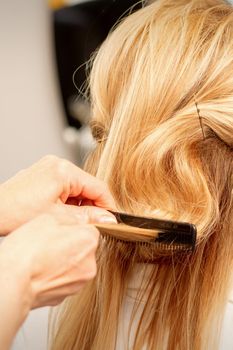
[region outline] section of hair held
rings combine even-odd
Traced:
[[[57,316],[51,340],[51,350],[145,350],[217,350],[224,309],[227,301],[233,264],[233,152],[233,11],[231,6],[220,0],[162,0],[158,0],[121,21],[102,45],[95,58],[90,79],[90,85],[93,115],[93,136],[100,138],[95,151],[89,158],[86,166],[89,171],[108,183],[117,203],[118,210],[135,214],[189,222],[197,225],[198,235],[197,246],[193,254],[179,254],[172,252],[164,256],[152,245],[141,245],[102,238],[97,253],[98,272],[96,278],[75,296],[64,303]],[[199,106],[202,124],[198,115],[195,100]]]

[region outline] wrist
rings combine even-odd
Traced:
[[[23,322],[30,310],[32,306],[33,302],[33,294],[31,289],[30,276],[29,272],[26,267],[21,264],[19,259],[15,256],[9,252],[5,251],[0,244],[0,281],[1,299],[4,295],[4,299],[12,303],[15,307],[15,319],[17,319],[17,322]]]
[[[30,294],[27,282],[25,276],[21,270],[18,266],[11,266],[3,254],[1,256],[2,251],[0,246],[0,289],[1,293],[0,304],[0,339],[1,349],[9,349],[14,338],[17,332],[22,324],[26,318],[30,310],[31,301]]]

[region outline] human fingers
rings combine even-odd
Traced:
[[[63,302],[66,298],[72,296],[76,294],[86,285],[87,281],[82,282],[80,281],[77,283],[71,283],[69,284],[42,294],[40,295],[39,299],[35,301],[31,309],[35,309],[39,307],[50,306],[56,306]],[[56,298],[54,295],[56,292]]]
[[[50,282],[42,286],[34,285],[33,289],[37,291],[36,294],[37,296],[34,300],[32,308],[35,308],[43,306],[54,306],[58,304],[63,301],[66,297],[71,296],[79,292],[80,289],[84,287],[86,283],[95,277],[97,270],[95,255],[91,251],[87,257],[81,261],[79,260],[78,264],[73,264],[73,266],[68,273],[60,276],[56,279],[51,280]],[[38,294],[38,289],[40,291]]]
[[[95,252],[98,244],[99,234],[98,230],[90,225],[79,225],[75,222],[73,225],[70,220],[70,214],[67,220],[68,224],[64,222],[60,223],[56,214],[47,213],[38,217],[30,222],[24,225],[8,236],[4,240],[0,247],[2,256],[5,265],[9,271],[15,271],[18,276],[20,271],[19,283],[28,283],[23,289],[28,291],[28,298],[32,307],[45,305],[53,299],[55,301],[59,298],[64,297],[73,293],[67,289],[66,294],[60,292],[61,288],[74,284],[80,287],[89,280],[95,276],[96,271]]]
[[[117,223],[116,217],[111,213],[105,209],[93,206],[79,206],[63,204],[58,204],[51,207],[51,214],[56,215],[57,219],[60,223],[69,224],[84,224],[107,223],[113,223],[111,224]]]
[[[34,277],[31,282],[31,287],[34,296],[32,308],[47,305],[54,305],[50,302],[55,300],[55,304],[59,298],[59,300],[75,293],[88,281],[94,277],[96,273],[96,268],[95,253],[98,243],[99,232],[92,226],[68,225],[70,226],[63,226],[62,235],[66,236],[63,242],[60,234],[59,237],[59,243],[56,248],[54,246],[53,251],[47,249],[47,253],[49,250],[49,255],[46,254],[46,247],[40,258],[34,259],[39,261],[44,260],[41,263],[34,266],[35,268],[33,272]]]
[[[72,204],[79,204],[81,200],[87,200],[90,204],[101,207],[112,209],[114,208],[114,201],[108,188],[104,183],[77,167],[69,161],[53,156],[46,156],[30,167],[21,171],[12,178],[0,185],[0,235],[6,235],[50,208],[52,204],[61,202],[66,203],[67,200],[72,201]]]
[[[60,164],[59,169],[60,175],[64,180],[64,184],[63,191],[60,198],[64,202],[71,198],[78,198],[92,201],[94,205],[106,208],[111,209],[115,208],[115,203],[110,191],[107,185],[102,181],[93,176],[76,166],[72,163],[64,159]]]

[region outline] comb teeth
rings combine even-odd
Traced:
[[[115,238],[117,237],[109,236],[104,234],[103,233],[102,238],[104,242],[118,242],[126,244],[135,244],[139,246],[147,248],[152,249],[160,254],[173,253],[171,252],[180,253],[191,253],[193,252],[193,248],[188,245],[174,244],[167,244],[161,243],[154,241],[147,242],[141,241],[129,241],[121,239]]]
[[[180,247],[180,249],[194,250],[195,246],[196,238],[196,233],[190,230],[190,232],[185,232],[187,233],[174,231],[162,232],[158,234],[160,235],[156,238],[156,242],[166,245],[166,246],[173,245]]]

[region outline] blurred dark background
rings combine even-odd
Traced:
[[[90,56],[103,41],[106,37],[110,30],[122,15],[126,14],[133,5],[132,12],[142,7],[143,3],[133,0],[90,0],[88,1],[82,1],[72,6],[64,7],[54,11],[53,17],[55,41],[56,59],[63,104],[68,124],[73,127],[79,128],[87,122],[89,111],[87,105],[78,90],[82,90],[86,79],[85,63],[89,60]],[[72,78],[74,74],[75,86]]]

